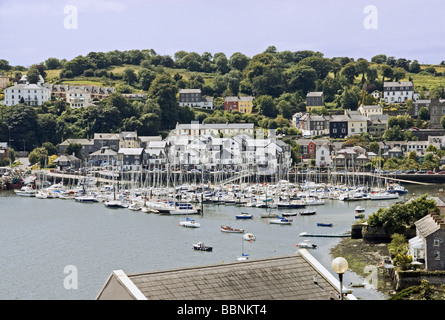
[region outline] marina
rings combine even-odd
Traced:
[[[397,199],[348,201],[342,201],[336,198],[347,186],[332,186],[313,184],[295,185],[281,181],[277,184],[221,185],[180,185],[173,187],[114,189],[112,184],[64,186],[55,191],[60,197],[38,198],[18,195],[12,191],[3,191],[0,195],[1,214],[0,237],[5,245],[0,248],[0,253],[8,263],[2,266],[4,280],[0,285],[0,299],[93,299],[112,270],[121,269],[128,273],[141,272],[236,261],[242,244],[243,255],[252,259],[292,254],[299,249],[294,246],[301,241],[303,232],[307,236],[313,236],[317,249],[310,252],[329,270],[332,258],[329,253],[330,249],[349,233],[355,218],[357,206],[363,207],[366,218],[380,208],[405,199],[414,193],[418,195],[425,193],[435,194],[440,186],[428,186],[412,185],[406,186],[409,192]],[[324,200],[324,204],[317,206],[317,215],[297,215],[302,209],[282,209],[273,204],[280,201],[280,197],[299,202],[312,198]],[[65,266],[74,266],[78,272],[78,289],[67,290],[63,284]],[[376,290],[357,288],[356,296],[366,299],[385,299]],[[274,226],[269,220],[283,217],[282,212],[292,217],[292,223],[285,226]],[[180,222],[199,219],[200,228],[179,227]],[[345,274],[347,281],[358,283],[364,280],[353,272]],[[332,223],[328,233],[320,233],[319,221]],[[115,208],[106,207],[105,202],[115,200],[128,205]],[[220,232],[222,226],[234,226],[243,232]],[[180,203],[185,204],[184,214],[172,214],[174,206],[178,211]],[[198,248],[191,250],[200,243],[212,249],[204,253]],[[137,203],[146,210],[131,210],[130,205]],[[75,201],[82,196],[98,201]],[[264,206],[264,199],[272,199]],[[237,216],[250,217],[237,220]]]

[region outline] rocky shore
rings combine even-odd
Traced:
[[[384,275],[383,266],[383,257],[390,255],[386,244],[370,244],[364,243],[362,239],[355,239],[345,238],[336,246],[331,249],[331,253],[333,257],[343,256],[348,262],[350,270],[365,278],[369,275],[364,273],[365,267],[371,265],[378,267],[378,283],[377,290],[388,296],[388,298],[395,294],[392,283],[389,277]]]

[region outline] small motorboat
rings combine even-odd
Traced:
[[[213,249],[213,247],[207,246],[205,246],[203,242],[199,242],[199,243],[193,245],[193,249],[195,250],[202,251],[212,251]]]
[[[254,241],[256,240],[256,236],[251,233],[247,233],[243,235],[243,239],[247,241]]]
[[[253,215],[251,214],[246,213],[242,213],[238,215],[236,215],[236,219],[252,219],[253,217]]]
[[[274,224],[289,225],[291,224],[293,220],[292,219],[288,219],[283,217],[276,216],[278,217],[275,219],[270,220],[269,223]]]
[[[244,233],[244,229],[234,228],[233,228],[229,225],[225,225],[221,226],[220,230],[221,232],[232,233]]]
[[[247,254],[242,253],[242,255],[238,257],[237,256],[237,261],[245,261],[249,259],[249,255]]]
[[[281,214],[284,218],[285,217],[295,216],[299,213],[295,212],[285,212]]]
[[[316,214],[316,210],[314,209],[309,209],[305,210],[299,213],[301,215],[314,215]]]
[[[366,209],[360,206],[358,206],[355,208],[355,212],[358,213],[366,211],[364,210]]]
[[[200,226],[201,225],[194,220],[195,219],[186,218],[186,220],[179,223],[179,226],[191,228],[199,228]]]
[[[333,225],[333,223],[317,223],[317,226],[324,227],[332,227]]]
[[[309,241],[311,240],[304,240],[304,241],[296,245],[296,247],[304,248],[315,249],[317,248],[317,245],[315,244],[313,244]]]

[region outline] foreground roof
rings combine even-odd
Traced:
[[[122,270],[113,271],[96,299],[107,299],[175,300],[313,300],[325,300],[338,299],[339,285],[337,278],[326,270],[306,249],[301,249],[296,254],[281,257],[260,259],[229,263],[221,263],[212,265],[133,274],[126,275]],[[355,300],[354,296],[350,294],[346,298]]]

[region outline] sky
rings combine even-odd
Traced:
[[[210,53],[224,52],[228,58],[235,52],[240,52],[250,57],[262,52],[269,46],[275,46],[278,51],[291,51],[308,50],[319,51],[329,58],[341,56],[370,59],[378,54],[419,61],[424,64],[438,64],[445,59],[445,20],[442,16],[445,8],[444,0],[313,0],[309,1],[289,0],[128,0],[0,0],[0,59],[6,59],[12,66],[19,65],[25,66],[40,63],[51,57],[68,60],[93,52],[106,52],[115,50],[152,49],[159,54],[173,56],[175,52],[182,50],[189,52]]]

